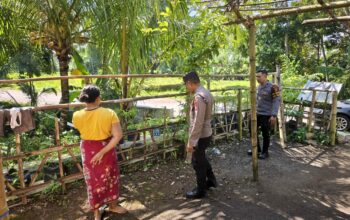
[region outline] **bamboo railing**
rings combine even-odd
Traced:
[[[285,101],[284,103],[289,106],[298,107],[297,113],[298,112],[302,115],[295,115],[293,116],[287,115],[287,117],[292,117],[296,118],[296,124],[298,127],[302,127],[303,120],[306,120],[305,125],[306,123],[307,135],[307,139],[310,140],[314,137],[314,133],[315,129],[318,131],[322,131],[329,136],[330,144],[332,146],[334,146],[336,142],[336,134],[337,126],[336,128],[337,106],[337,98],[338,92],[330,90],[314,89],[309,89],[289,87],[284,87],[283,90],[286,91],[288,90],[293,91],[308,91],[312,92],[311,101]],[[326,92],[326,98],[324,103],[317,103],[316,97],[318,92]],[[321,118],[317,117],[314,111],[315,107],[322,110]],[[327,103],[327,100],[330,93],[332,96],[332,104]],[[287,122],[283,121],[284,125]],[[317,127],[317,122],[319,124]]]
[[[45,189],[55,182],[61,184],[63,192],[65,189],[65,185],[70,182],[83,178],[82,166],[73,150],[79,146],[79,143],[69,144],[62,142],[59,123],[59,119],[55,118],[55,136],[54,134],[55,144],[52,146],[44,149],[28,152],[23,152],[21,147],[20,134],[16,134],[16,155],[0,157],[2,161],[11,162],[17,162],[19,187],[5,181],[5,185],[0,184],[7,190],[6,195],[7,199],[16,202],[11,207],[20,199],[20,204],[25,204],[29,195],[39,192]],[[125,166],[140,162],[144,162],[158,158],[160,155],[164,159],[168,156],[176,156],[178,151],[184,146],[183,142],[178,139],[178,131],[181,131],[182,122],[170,122],[166,119],[167,109],[163,109],[163,125],[147,127],[133,131],[125,131],[124,134],[125,139],[131,136],[131,140],[126,144],[117,146],[117,152],[120,166]],[[227,109],[225,103],[225,111],[222,113],[213,114],[213,119],[219,122],[218,124],[214,123],[213,128],[217,135],[213,140],[232,137],[235,126],[240,127],[238,134],[242,138],[243,119],[238,122],[234,122],[234,115],[238,114],[242,119],[242,115],[250,109],[243,109],[243,92],[248,88],[240,87],[235,88],[211,90],[212,93],[228,91],[237,92],[240,96],[240,106],[237,110]],[[103,101],[100,105],[134,102],[151,99],[186,96],[188,93],[178,93],[174,94],[129,98]],[[43,181],[41,176],[45,167],[50,160],[58,165],[57,180],[53,180]],[[69,103],[65,104],[51,105],[37,107],[33,107],[32,111],[36,112],[69,108],[80,108],[85,105],[81,103]],[[42,156],[31,173],[31,181],[27,184],[24,179],[25,161],[34,156]],[[52,78],[41,78],[13,80],[0,80],[0,84],[21,83],[43,80],[61,80],[62,76]],[[65,169],[63,156],[69,157],[77,172],[68,174]],[[160,130],[161,135],[157,138],[154,134],[154,130]],[[224,77],[237,77],[224,75],[225,76],[213,76],[217,79]],[[0,202],[1,208],[7,207],[6,201],[3,205]],[[63,77],[70,79],[80,78],[75,76],[73,77]],[[84,78],[98,78],[98,76],[89,76]],[[153,75],[150,77],[158,77]]]
[[[65,190],[65,185],[70,182],[83,178],[82,168],[78,158],[74,153],[73,149],[78,147],[80,143],[69,144],[63,143],[60,137],[60,133],[58,119],[55,119],[55,145],[45,149],[29,152],[24,152],[21,150],[20,135],[16,135],[16,155],[1,157],[1,161],[17,161],[18,171],[18,175],[20,182],[19,188],[6,181],[2,187],[7,189],[6,195],[10,200],[20,198],[22,204],[27,202],[26,197],[31,194],[41,191],[50,186],[55,180],[43,182],[39,177],[43,173],[43,169],[50,159],[55,158],[59,167],[57,175],[57,182],[62,185],[62,190]],[[163,125],[147,127],[133,131],[126,131],[124,134],[125,139],[129,136],[133,137],[128,143],[129,146],[117,145],[120,166],[125,166],[140,162],[156,159],[161,155],[164,160],[168,155],[176,157],[179,148],[184,146],[183,141],[180,141],[177,136],[183,122],[169,122],[166,118],[166,107],[163,111]],[[212,93],[227,91],[235,92],[237,99],[237,109],[229,109],[227,106],[227,100],[223,102],[224,108],[224,112],[213,114],[213,131],[214,141],[224,138],[230,138],[235,135],[237,129],[238,140],[242,140],[244,124],[248,124],[248,117],[242,117],[249,112],[249,108],[243,108],[243,90],[248,94],[248,88],[240,87],[235,88],[211,90]],[[24,175],[24,162],[30,157],[42,155],[42,157],[33,173],[31,181],[28,185],[25,184]],[[136,102],[137,101],[158,98],[186,96],[186,93],[139,97],[104,101],[102,105],[114,103]],[[69,108],[79,108],[85,106],[80,103],[73,103],[49,106],[33,107],[34,112],[56,109]],[[70,174],[65,174],[63,156],[68,156],[78,172]],[[331,125],[330,127],[331,143],[335,144],[336,131],[335,127],[336,107],[333,105]],[[281,143],[284,136],[283,128],[285,125],[285,119],[279,115],[280,127],[280,133]],[[277,69],[274,81],[280,84],[280,70]],[[153,132],[156,129],[161,130],[162,135],[156,138]],[[287,87],[282,90],[294,90],[299,91],[308,89],[290,88]],[[336,93],[333,93],[333,103],[336,103]],[[1,208],[6,208],[8,203],[2,204],[0,200]],[[278,114],[283,114],[283,107]],[[210,89],[210,78],[207,85]],[[251,95],[257,93],[251,90]],[[303,107],[308,107],[305,103]],[[142,137],[139,141],[138,136]],[[234,119],[237,114],[237,120]],[[313,90],[316,91],[324,91],[322,90]],[[20,81],[23,83],[28,81]],[[286,104],[294,104],[286,102]],[[311,122],[314,120],[307,120]],[[257,168],[254,172],[257,172]]]

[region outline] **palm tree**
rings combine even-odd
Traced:
[[[21,18],[20,27],[22,28],[13,28],[16,29],[23,29],[29,32],[29,38],[30,42],[36,45],[49,48],[55,55],[58,60],[60,76],[68,76],[69,65],[74,49],[74,44],[84,44],[88,42],[88,34],[89,28],[85,28],[90,15],[89,10],[91,9],[92,1],[86,0],[3,0],[2,4],[14,13],[16,13],[16,16]],[[62,97],[59,103],[69,103],[69,84],[68,80],[61,80],[61,91]],[[63,128],[66,128],[66,113],[64,110],[61,119]]]

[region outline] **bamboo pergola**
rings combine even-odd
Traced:
[[[281,10],[277,8],[273,8],[274,10],[267,13],[260,13],[252,16],[248,15],[243,15],[240,7],[245,4],[240,4],[240,0],[231,0],[226,6],[226,12],[230,12],[236,14],[236,19],[228,21],[223,25],[234,25],[243,24],[249,33],[249,46],[248,50],[249,58],[250,71],[251,115],[251,121],[252,131],[251,139],[253,155],[252,159],[253,177],[253,181],[258,181],[257,142],[257,137],[256,130],[257,126],[256,111],[256,85],[255,81],[256,69],[256,28],[255,21],[284,16],[303,13],[321,11],[327,11],[332,17],[332,11],[329,10],[333,9],[342,8],[350,6],[350,1],[338,1],[327,3],[323,2],[322,0],[318,0],[318,4],[295,7],[285,8]],[[272,0],[271,2],[259,3],[254,5],[269,4],[276,4]],[[336,108],[332,115],[334,117],[336,116]],[[332,118],[332,122],[336,120],[335,118]],[[280,116],[278,121],[282,121]],[[331,125],[335,127],[334,123]],[[257,8],[256,11],[260,11]]]

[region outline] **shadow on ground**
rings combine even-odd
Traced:
[[[248,140],[241,143],[231,141],[217,144],[216,148],[221,151],[220,155],[212,154],[210,148],[208,154],[211,159],[220,186],[216,189],[209,191],[208,197],[202,200],[196,200],[190,201],[183,198],[185,190],[191,190],[194,185],[194,175],[191,166],[181,161],[174,161],[158,165],[148,170],[128,174],[122,177],[122,205],[129,209],[129,213],[125,215],[105,215],[104,219],[142,220],[159,219],[202,219],[206,220],[219,219],[320,219],[350,219],[350,149],[345,147],[326,148],[293,144],[282,150],[276,143],[271,147],[269,160],[259,161],[259,183],[251,182],[252,171],[251,158],[245,154],[249,146]],[[67,195],[60,195],[50,202],[45,198],[34,198],[28,205],[11,209],[14,219],[93,219],[88,210],[84,183],[73,185]]]

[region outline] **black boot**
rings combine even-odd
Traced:
[[[268,158],[269,156],[268,152],[267,152],[260,154],[258,157],[258,158],[263,160]]]
[[[207,180],[207,189],[212,188],[210,187],[217,188],[218,184],[216,180],[215,179],[213,180]]]
[[[252,156],[252,150],[248,150],[247,153],[249,156]],[[261,149],[260,151],[258,147],[258,157],[261,153]]]
[[[206,194],[205,190],[198,190],[198,188],[197,188],[193,189],[193,190],[186,193],[186,198],[189,199],[197,199],[202,198],[206,196]]]

